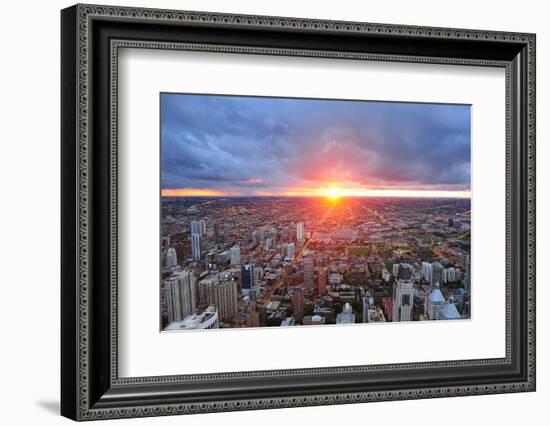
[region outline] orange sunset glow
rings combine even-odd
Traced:
[[[205,197],[224,196],[228,195],[221,191],[217,190],[210,189],[190,188],[181,188],[179,189],[162,189],[160,194],[164,197],[183,197],[200,196]]]
[[[348,188],[344,187],[323,186],[316,188],[293,188],[279,192],[274,192],[258,191],[252,194],[243,192],[193,188],[169,189],[162,189],[161,194],[164,197],[227,197],[250,196],[276,196],[299,197],[322,197],[334,201],[347,197],[398,197],[421,198],[471,198],[471,191],[465,191],[437,190],[413,189],[372,189],[352,187]]]
[[[271,98],[177,95],[163,95],[161,188],[163,197],[321,197],[333,201],[354,197],[445,198],[470,198],[470,106],[460,105],[338,101]]]

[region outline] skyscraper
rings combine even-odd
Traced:
[[[219,226],[217,222],[213,223],[213,233],[214,241],[215,243],[219,243],[220,239],[219,230]]]
[[[225,223],[224,226],[224,240],[227,241],[228,241],[230,237],[231,225],[229,223]]]
[[[446,283],[452,283],[457,281],[461,278],[460,275],[460,270],[456,268],[452,267],[444,269],[443,274],[443,282]]]
[[[199,223],[199,229],[201,237],[206,235],[206,221],[204,220],[200,220]]]
[[[191,235],[200,235],[201,233],[201,226],[200,221],[191,221]]]
[[[442,284],[443,282],[443,269],[444,269],[440,262],[433,262],[432,265],[432,278],[431,283],[434,288],[436,284]]]
[[[169,323],[181,321],[187,316],[195,312],[196,306],[196,279],[191,271],[186,270],[169,277],[164,281],[164,295]]]
[[[293,243],[288,243],[286,247],[286,257],[290,259],[292,261],[295,255],[295,244]]]
[[[249,264],[243,264],[241,268],[241,286],[243,295],[247,295],[255,288],[254,273],[254,267]]]
[[[238,310],[238,282],[231,280],[220,281],[220,275],[211,275],[201,280],[198,284],[198,292],[199,304],[202,306],[214,305],[218,311],[219,319],[226,321],[232,319],[236,314]]]
[[[305,231],[304,224],[305,223],[301,222],[297,224],[296,233],[297,241],[300,242],[304,242],[305,240]]]
[[[397,277],[400,266],[400,263],[394,263],[392,267],[392,274]]]
[[[201,238],[199,234],[192,234],[192,256],[195,261],[198,262],[201,260]]]
[[[432,265],[428,262],[422,262],[422,275],[424,280],[431,283],[432,279]]]
[[[319,295],[323,295],[326,294],[327,273],[327,269],[323,267],[318,270],[317,283],[317,287]]]
[[[466,269],[465,273],[464,282],[464,288],[466,292],[470,293],[471,289],[471,270],[470,255],[466,256],[465,269]]]
[[[174,248],[170,247],[167,251],[166,256],[166,266],[169,267],[175,267],[177,264],[177,256],[176,251]]]
[[[314,262],[312,258],[308,257],[304,259],[304,285],[308,288],[313,288],[314,286]]]
[[[231,265],[236,265],[240,263],[240,247],[239,245],[234,245],[230,250]]]
[[[258,245],[260,241],[259,235],[259,231],[258,230],[254,230],[252,233],[252,244],[254,245]]]
[[[304,315],[303,297],[303,293],[301,289],[296,288],[293,292],[291,297],[292,302],[293,316],[296,322],[301,323],[303,319]]]
[[[212,299],[210,295],[213,288],[215,288],[219,281],[217,276],[211,276],[204,277],[198,284],[198,301],[199,305],[204,306],[210,304]]]
[[[396,322],[401,321],[410,321],[412,318],[412,313],[414,298],[414,284],[412,271],[408,265],[401,264],[399,268],[396,280],[393,289],[393,309],[392,320]]]
[[[210,303],[215,305],[218,310],[218,314],[221,320],[227,321],[234,318],[238,310],[237,285],[237,281],[221,281],[211,289],[210,297],[211,295]]]
[[[251,302],[248,308],[245,319],[247,327],[259,327],[260,325],[260,318],[259,313],[256,308],[256,304],[255,302]]]

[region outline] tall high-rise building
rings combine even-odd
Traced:
[[[204,220],[200,220],[199,223],[199,228],[201,237],[206,235],[206,221]]]
[[[192,234],[192,256],[195,261],[199,262],[201,259],[201,238],[199,234]]]
[[[288,229],[288,233],[289,237],[288,237],[291,241],[295,241],[297,236],[296,227],[290,227],[292,228]]]
[[[176,251],[174,248],[170,247],[167,251],[166,256],[166,266],[169,267],[173,267],[177,266],[177,256]]]
[[[301,323],[303,319],[304,315],[304,302],[303,291],[297,288],[293,291],[291,299],[292,301],[293,316],[296,322]]]
[[[305,231],[304,224],[305,223],[301,222],[297,224],[296,233],[296,237],[298,242],[304,242],[305,240]]]
[[[248,308],[245,319],[247,327],[259,327],[260,325],[260,318],[259,313],[256,308],[256,304],[255,302],[251,302]]]
[[[200,221],[191,221],[191,235],[201,235],[201,226]]]
[[[471,289],[471,264],[470,258],[469,254],[466,258],[465,266],[464,287],[465,291],[469,293],[470,293]]]
[[[431,284],[434,289],[436,284],[442,284],[443,282],[443,271],[444,269],[440,262],[433,262],[432,265],[432,275]]]
[[[393,263],[392,270],[392,274],[397,277],[400,266],[400,263],[395,263],[394,265]]]
[[[231,264],[234,265],[240,264],[240,249],[239,245],[234,245],[230,250],[230,252]]]
[[[229,223],[225,223],[224,226],[224,240],[227,241],[228,241],[230,237],[231,225]]]
[[[259,231],[258,230],[254,230],[252,233],[252,244],[254,245],[258,245],[260,241],[259,235]]]
[[[304,259],[304,285],[308,288],[314,288],[315,284],[314,283],[314,261],[311,257],[307,257],[305,258]]]
[[[317,281],[317,287],[319,295],[323,295],[326,294],[327,288],[326,290],[327,276],[327,272],[326,268],[323,267],[318,270]]]
[[[223,281],[218,283],[212,290],[211,288],[210,297],[211,295],[210,303],[215,305],[218,310],[218,314],[221,320],[227,321],[234,318],[238,310],[238,300],[237,296],[238,292],[237,289],[238,285],[236,281]]]
[[[244,295],[248,295],[255,287],[254,269],[253,265],[247,264],[243,264],[241,267],[241,287]]]
[[[180,285],[179,280],[175,275],[165,279],[163,286],[164,299],[166,306],[168,324],[169,323],[183,320],[182,302],[180,292]]]
[[[217,285],[219,281],[217,276],[210,275],[206,277],[199,281],[198,286],[198,305],[204,306],[210,304],[210,294],[213,288]]]
[[[285,228],[281,229],[280,237],[282,241],[288,241],[290,238],[290,233],[288,228]]]
[[[198,292],[199,304],[203,306],[210,305],[214,305],[218,311],[219,319],[226,321],[232,319],[236,314],[238,310],[238,283],[232,280],[220,281],[220,277],[212,275],[201,280],[198,285]]]
[[[294,258],[295,254],[295,244],[293,243],[288,243],[286,247],[286,257],[292,260]]]
[[[214,223],[213,224],[213,234],[215,244],[220,242],[219,227],[218,223],[216,222]]]
[[[166,305],[167,314],[169,323],[181,321],[186,317],[194,312],[196,308],[196,278],[191,271],[186,270],[169,277],[164,281],[164,297]]]
[[[452,283],[457,281],[461,278],[459,269],[452,267],[448,268],[445,268],[443,272],[443,282],[446,283]]]
[[[431,283],[432,279],[432,264],[431,264],[428,262],[422,262],[422,275],[424,280]]]
[[[262,281],[260,280],[263,278],[264,274],[263,268],[261,267],[256,266],[253,270],[254,270],[254,282]]]
[[[414,300],[414,279],[412,271],[408,265],[401,264],[399,268],[396,280],[393,289],[393,309],[392,320],[396,322],[401,321],[410,321],[412,318],[412,312]]]

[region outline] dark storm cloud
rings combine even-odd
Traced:
[[[333,181],[352,183],[372,188],[466,190],[470,189],[470,106],[377,102],[335,101],[163,94],[161,98],[162,160],[162,188],[208,188],[250,193],[260,190],[276,192],[293,187],[313,187],[317,183]]]

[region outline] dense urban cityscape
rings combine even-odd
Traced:
[[[240,197],[161,197],[161,330],[168,331],[219,329],[250,327],[280,327],[434,320],[457,320],[470,318],[471,305],[470,238],[470,198],[347,197],[329,194],[317,197],[244,196]]]
[[[161,154],[160,329],[166,331],[332,325],[469,319],[471,310],[470,234],[471,105],[178,93],[162,93],[160,110]]]

